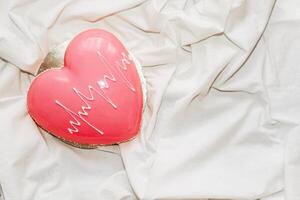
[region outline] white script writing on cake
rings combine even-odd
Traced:
[[[59,101],[55,99],[55,103],[62,108],[65,112],[69,114],[72,119],[69,122],[70,126],[67,131],[71,134],[79,132],[79,130],[77,127],[81,126],[80,120],[85,123],[97,132],[102,135],[105,133],[99,129],[92,124],[84,118],[89,115],[88,110],[92,109],[91,104],[90,106],[89,101],[95,101],[95,94],[101,97],[109,104],[115,109],[117,109],[117,106],[106,93],[105,90],[110,88],[109,82],[115,82],[119,80],[123,82],[132,92],[136,92],[136,90],[126,76],[124,72],[127,70],[127,66],[131,64],[132,58],[124,53],[121,53],[121,58],[112,64],[102,55],[100,51],[96,51],[99,60],[107,70],[107,74],[104,74],[102,79],[97,82],[97,88],[90,85],[87,86],[88,91],[88,95],[84,95],[82,92],[75,88],[73,88],[74,93],[76,94],[83,103],[80,110],[76,112],[72,110]]]

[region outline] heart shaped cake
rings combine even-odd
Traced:
[[[60,139],[75,146],[86,148],[91,148],[100,145],[106,145],[119,143],[127,141],[135,137],[140,128],[143,108],[143,92],[139,75],[134,60],[119,40],[112,34],[106,31],[98,29],[92,29],[81,33],[72,40],[66,50],[64,60],[64,67],[57,69],[53,69],[47,70],[37,76],[33,81],[29,89],[27,99],[28,111],[31,116],[38,125],[45,130]]]

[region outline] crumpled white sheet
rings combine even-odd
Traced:
[[[71,1],[0,0],[0,180],[5,200],[50,200],[54,199],[75,200],[106,199],[110,200],[161,199],[225,199],[300,200],[300,194],[300,137],[299,132],[300,70],[299,66],[300,34],[300,4],[298,0],[191,0],[156,0],[146,1],[138,0],[116,1],[105,0]],[[148,98],[141,132],[135,140],[118,146],[103,147],[93,150],[84,150],[71,147],[46,134],[35,125],[26,110],[26,94],[30,83],[47,53],[58,44],[73,37],[79,32],[89,28],[103,28],[115,34],[141,63],[147,83]]]

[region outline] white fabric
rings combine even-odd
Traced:
[[[79,200],[99,199],[103,200],[168,199],[225,199],[300,200],[300,139],[299,132],[300,70],[299,66],[300,34],[300,0],[192,0],[153,0],[149,1],[135,0],[120,1],[98,0],[58,1],[0,0],[0,180],[5,200],[46,200],[50,199]],[[52,48],[87,28],[103,28],[115,34],[141,63],[147,83],[148,99],[143,118],[142,131],[135,140],[118,146],[103,147],[93,150],[84,150],[71,147],[59,141],[38,128],[27,113],[26,104],[26,92],[43,59]]]

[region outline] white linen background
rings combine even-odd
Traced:
[[[0,182],[6,200],[43,200],[47,199],[81,200],[98,199],[102,200],[167,199],[231,199],[300,200],[300,169],[300,142],[299,129],[300,73],[298,53],[300,49],[300,2],[296,0],[209,0],[159,0],[145,1],[137,0],[119,1],[101,0],[79,1],[63,0],[59,1],[47,0],[40,1],[26,0],[0,0]],[[26,94],[30,83],[47,53],[58,44],[73,37],[78,33],[89,28],[102,28],[115,34],[141,63],[147,83],[147,101],[141,132],[135,140],[118,146],[104,147],[94,150],[84,150],[71,147],[46,134],[35,125],[26,110]]]

